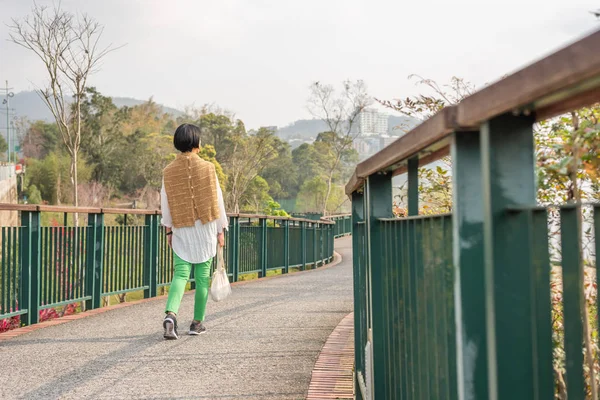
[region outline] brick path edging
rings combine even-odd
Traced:
[[[349,313],[339,324],[330,335],[322,349],[316,362],[313,370],[310,384],[306,400],[354,399],[354,313]]]
[[[162,300],[166,301],[168,295],[162,295],[160,296],[138,300],[100,308],[62,317],[23,327],[11,330],[0,334],[0,342],[38,330],[43,328],[57,325],[99,314],[118,309],[152,301]],[[341,255],[334,251],[334,258],[332,262],[324,266],[309,270],[300,271],[290,274],[284,274],[244,281],[234,282],[230,284],[234,287],[260,281],[275,279],[291,275],[306,273],[319,270],[327,269],[337,265],[342,261]],[[185,294],[192,293],[194,291],[189,291]]]

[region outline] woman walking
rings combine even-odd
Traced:
[[[170,288],[163,323],[164,339],[178,339],[177,314],[190,273],[193,267],[196,285],[194,311],[194,317],[189,330],[189,335],[197,335],[207,332],[203,323],[208,297],[212,259],[216,254],[217,245],[224,247],[224,229],[228,228],[228,223],[221,190],[214,165],[201,159],[198,155],[200,148],[200,130],[196,125],[184,124],[178,127],[174,135],[174,146],[181,154],[163,170],[163,183],[161,193],[162,225],[166,227],[168,242],[173,251],[174,263],[174,275]]]

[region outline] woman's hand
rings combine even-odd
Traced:
[[[224,238],[224,233],[222,232],[217,235],[218,241],[218,243],[220,247],[224,247],[225,243]]]
[[[167,238],[167,242],[170,248],[171,247],[172,249],[172,238],[173,232],[172,234],[172,229],[168,228],[167,228],[166,232]]]

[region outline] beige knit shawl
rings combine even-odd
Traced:
[[[163,170],[165,188],[174,227],[178,228],[183,227],[194,226],[196,220],[200,220],[204,224],[218,219],[220,215],[217,197],[217,183],[214,164],[203,160],[194,153],[182,153]]]

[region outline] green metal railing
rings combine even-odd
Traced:
[[[143,290],[145,298],[156,296],[159,288],[169,285],[173,274],[172,252],[167,243],[165,231],[160,225],[160,215],[157,211],[72,208],[0,204],[0,210],[20,211],[21,227],[1,227],[2,242],[0,257],[0,320],[20,315],[23,325],[38,323],[40,310],[81,302],[86,309],[100,308],[104,297]],[[226,235],[224,254],[229,276],[234,283],[244,275],[255,273],[260,277],[266,276],[268,271],[277,270],[287,274],[293,268],[305,269],[310,266],[314,268],[332,262],[334,233],[342,232],[345,227],[343,217],[333,221],[300,219],[236,214],[229,216],[230,225]],[[42,213],[64,214],[62,226],[42,226]],[[67,217],[76,213],[83,227],[66,226]],[[106,216],[115,215],[126,216],[119,224],[106,222]],[[127,215],[137,216],[127,225]],[[189,281],[194,285],[193,275]]]
[[[585,399],[591,373],[584,365],[584,257],[588,268],[594,268],[600,253],[600,205],[573,204],[547,208],[536,206],[535,166],[533,128],[536,122],[600,100],[600,31],[462,100],[458,105],[446,108],[380,152],[359,164],[345,191],[352,198],[356,395],[357,399],[550,399],[568,393],[568,399]],[[452,162],[452,215],[419,215],[418,168],[450,154]],[[404,173],[408,175],[408,218],[395,218],[392,208],[392,176]],[[562,295],[551,299],[551,273],[561,277]],[[552,318],[559,315],[565,332],[552,331]],[[599,327],[597,305],[592,306],[593,326]],[[591,220],[583,221],[582,206],[593,212]],[[583,244],[582,232],[591,238],[593,250]],[[549,234],[550,227],[559,231],[560,241]],[[600,274],[595,274],[593,284],[598,286]],[[598,368],[598,354],[594,353],[594,362]],[[553,362],[560,370],[555,377]],[[552,312],[553,301],[560,303]]]
[[[324,217],[324,219],[331,221],[335,223],[334,232],[334,237],[337,238],[344,236],[350,235],[352,232],[352,221],[351,214],[343,214],[339,215],[336,215]]]
[[[1,227],[2,241],[2,255],[0,275],[0,285],[3,289],[0,293],[0,306],[4,313],[7,317],[21,315],[28,311],[20,309],[18,303],[18,296],[21,283],[18,266],[21,261],[21,256],[18,250],[20,245],[21,231],[21,227]]]

